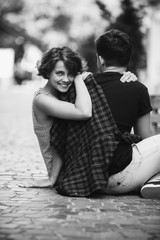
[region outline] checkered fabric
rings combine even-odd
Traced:
[[[64,171],[62,171],[59,182],[56,188],[59,193],[70,196],[88,196],[96,190],[105,190],[107,186],[109,174],[108,173],[108,167],[112,159],[112,157],[117,146],[120,141],[130,142],[129,143],[137,142],[141,139],[137,136],[127,133],[123,136],[118,129],[113,118],[109,107],[102,89],[96,82],[92,75],[89,75],[85,81],[92,100],[92,116],[90,119],[81,121],[72,121],[62,120],[54,118],[51,130],[51,146],[59,152],[64,161]],[[60,99],[74,103],[75,99],[75,90],[73,85],[67,94],[63,94]]]

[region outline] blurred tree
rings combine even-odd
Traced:
[[[96,63],[93,59],[93,56],[95,56],[94,43],[94,39],[96,35],[103,31],[106,25],[106,21],[101,16],[99,9],[93,0],[85,0],[77,1],[75,5],[75,0],[60,0],[56,1],[44,0],[18,0],[23,2],[23,6],[22,10],[16,13],[8,11],[8,14],[5,14],[5,19],[11,23],[24,30],[28,35],[38,39],[42,41],[47,48],[58,46],[67,45],[77,50],[81,49],[82,54],[87,60],[89,64],[90,68],[95,69]],[[92,68],[90,63],[94,63]],[[88,8],[90,10],[88,13]]]
[[[69,30],[71,22],[71,17],[66,15],[61,14],[59,15],[54,19],[53,24],[53,28],[58,31],[62,31],[67,32]]]
[[[20,24],[16,23],[13,21],[9,21],[7,18],[8,14],[9,15],[13,17],[13,20],[17,15],[21,14],[24,9],[24,4],[23,0],[11,0],[13,1],[7,0],[0,0],[0,37],[1,35],[0,42],[0,47],[6,47],[4,48],[10,47],[15,49],[15,51],[16,51],[18,47],[18,51],[20,54],[22,56],[24,43],[28,41],[29,42],[36,45],[41,48],[42,47],[40,40],[34,37],[29,35],[25,30],[25,29],[20,27]],[[19,41],[19,39],[23,39],[23,41]]]
[[[99,0],[96,0],[95,2],[101,11],[101,15],[103,19],[104,18],[106,20],[111,21],[111,14],[108,9],[107,9],[105,4]]]
[[[133,48],[132,55],[129,66],[128,67],[129,70],[137,74],[139,73],[137,72],[139,68],[144,68],[146,65],[146,58],[143,43],[143,39],[144,37],[142,32],[141,31],[141,18],[137,10],[133,5],[131,0],[123,0],[121,4],[123,12],[122,13],[116,20],[115,22],[111,24],[110,28],[115,28],[120,30],[126,33],[131,37],[133,44]]]
[[[149,4],[149,5],[153,6],[157,6],[158,2],[159,4],[160,2],[159,0],[147,0]]]
[[[79,49],[80,54],[84,57],[87,62],[88,67],[88,71],[95,72],[97,71],[96,56],[96,52],[95,45],[94,40],[95,42],[95,37],[96,36],[92,35],[80,44]]]
[[[122,13],[114,20],[111,18],[111,15],[109,15],[105,5],[100,5],[101,1],[96,1],[99,6],[102,12],[102,17],[103,17],[108,21],[109,19],[110,23],[110,26],[106,28],[106,30],[113,29],[113,28],[118,29],[126,33],[131,37],[133,44],[133,51],[129,66],[128,65],[128,70],[129,70],[137,74],[139,73],[137,72],[139,68],[144,68],[146,65],[146,60],[144,48],[143,43],[143,34],[141,31],[141,25],[142,27],[141,20],[140,9],[134,7],[133,2],[132,0],[123,0],[121,2]],[[140,6],[143,7],[143,5]]]
[[[78,46],[79,42],[94,34],[101,32],[104,28],[107,22],[101,17],[99,9],[93,0],[85,0],[77,1],[75,5],[75,0],[61,0],[57,1],[43,0],[21,0],[24,5],[22,11],[16,14],[12,13],[8,13],[6,16],[6,19],[14,24],[15,24],[23,29],[31,36],[41,39],[41,41],[49,47],[54,45],[63,44]],[[88,13],[88,8],[90,10]]]
[[[139,9],[134,8],[131,4],[135,1],[127,0],[123,0],[121,6],[121,13],[116,20],[112,11],[107,6],[108,3],[113,4],[108,0],[83,0],[79,1],[71,0],[57,0],[53,1],[49,0],[0,0],[0,18],[17,27],[17,34],[19,30],[23,33],[22,37],[36,43],[41,42],[44,46],[43,50],[50,47],[62,45],[67,45],[74,48],[80,50],[82,55],[87,59],[90,69],[96,70],[96,59],[92,56],[95,56],[94,39],[100,34],[110,27],[108,26],[120,29],[130,35],[133,40],[135,47],[129,68],[134,71],[145,64],[144,57],[142,62],[141,56],[144,56],[142,41],[143,36],[140,30],[141,24],[139,13]],[[5,32],[5,28],[11,30],[8,25],[3,28],[3,34],[1,34],[0,45],[9,45],[14,42],[17,35],[8,37]]]
[[[11,0],[13,1],[7,0],[0,0],[0,15],[1,17],[6,14],[9,13],[15,13],[17,14],[22,11],[24,4],[22,0]]]
[[[18,14],[18,13],[22,11],[23,7],[23,1],[19,0],[11,0],[13,1],[7,0],[0,0],[0,37],[0,47],[13,47],[14,45],[14,36],[9,34],[8,35],[7,27],[4,21],[6,15],[10,13]]]
[[[14,20],[14,17],[21,14],[24,8],[24,1],[22,0],[11,0],[13,1],[7,0],[0,0],[0,48],[13,48],[14,50],[14,74],[15,82],[19,84],[21,84],[24,80],[29,79],[31,79],[31,72],[26,71],[26,70],[21,68],[21,62],[25,53],[25,47],[26,43],[29,43],[38,46],[39,48],[43,48],[43,47],[40,40],[29,35],[25,30],[25,29],[20,27],[20,24],[13,23],[12,21],[8,21],[7,16],[9,15],[13,17]]]

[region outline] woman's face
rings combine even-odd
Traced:
[[[58,61],[55,66],[53,70],[50,75],[49,82],[52,87],[60,92],[67,92],[70,87],[71,86],[73,82],[75,77],[73,75],[69,74],[69,73],[64,64],[63,61]]]

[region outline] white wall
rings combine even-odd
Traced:
[[[15,54],[13,49],[11,48],[1,48],[0,51],[0,89],[8,88],[9,86],[13,84],[14,67],[14,54]]]

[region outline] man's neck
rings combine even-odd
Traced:
[[[103,71],[104,72],[118,72],[122,74],[122,73],[126,71],[126,67],[122,67],[112,66],[108,66],[110,67],[106,67]]]

